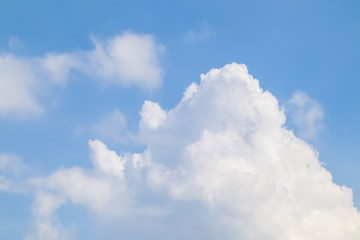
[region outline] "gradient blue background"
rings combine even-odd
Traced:
[[[153,34],[157,42],[167,47],[161,61],[165,74],[163,85],[156,91],[149,93],[134,87],[100,88],[96,82],[86,81],[85,76],[74,76],[67,86],[55,88],[52,93],[60,98],[58,108],[49,108],[41,119],[29,121],[16,121],[9,119],[0,119],[0,151],[14,153],[22,157],[25,163],[33,167],[35,174],[44,175],[52,172],[59,167],[69,167],[74,165],[89,166],[87,140],[93,136],[85,129],[89,127],[103,114],[117,108],[127,117],[130,129],[136,130],[139,117],[138,112],[145,99],[158,101],[165,110],[174,107],[180,99],[185,88],[193,81],[199,81],[199,74],[232,62],[245,63],[253,76],[260,80],[261,87],[268,90],[277,97],[282,106],[296,90],[304,91],[321,104],[325,112],[324,129],[317,140],[311,142],[320,154],[320,160],[333,175],[335,184],[350,186],[354,191],[354,203],[360,207],[360,149],[359,144],[360,124],[360,1],[321,0],[227,1],[179,1],[157,0],[150,1],[40,0],[1,0],[0,5],[0,53],[10,52],[19,56],[42,56],[48,52],[64,52],[93,49],[90,33],[103,38],[114,36],[128,30],[137,33]],[[32,199],[8,193],[0,193],[0,239],[20,239],[27,227],[30,216],[29,207]],[[66,207],[63,219],[74,222],[86,215],[85,210]],[[184,41],[188,30],[210,33],[208,37],[191,42]],[[129,144],[114,144],[110,142],[109,147],[118,151],[128,151],[142,147]],[[14,50],[7,45],[10,36],[16,36],[24,46]],[[84,220],[78,227],[84,239],[97,239],[90,233],[83,233],[88,221]],[[296,127],[289,122],[290,128]]]

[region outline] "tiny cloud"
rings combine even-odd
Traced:
[[[200,24],[194,29],[189,29],[186,33],[184,41],[186,43],[191,43],[200,41],[208,38],[211,37],[212,33],[209,26],[206,21],[205,21]]]
[[[204,31],[196,32],[193,30],[188,30],[185,37],[185,43],[189,43],[194,42],[208,38],[212,35],[211,34],[209,31]]]
[[[56,85],[65,86],[72,71],[76,71],[95,79],[101,84],[105,86],[113,85],[124,86],[129,86],[134,85],[144,89],[154,89],[160,86],[164,73],[161,67],[159,58],[165,48],[156,42],[152,35],[135,34],[130,32],[125,32],[121,35],[103,40],[97,38],[93,36],[91,38],[95,48],[88,51],[77,51],[65,53],[47,53],[42,57],[21,57],[6,53],[0,54],[0,116],[10,116],[21,119],[27,117],[37,117],[42,115],[44,111],[44,107],[39,100],[42,95],[43,90],[51,88]],[[16,45],[15,39],[10,40],[9,45]]]
[[[159,104],[146,101],[140,113],[141,117],[138,137],[148,146],[144,152],[119,154],[111,150],[99,140],[89,140],[90,155],[94,168],[86,169],[75,167],[59,170],[47,177],[28,180],[29,184],[37,189],[33,206],[34,228],[28,239],[66,239],[67,229],[54,220],[60,206],[67,203],[83,205],[102,218],[111,218],[113,222],[120,221],[114,229],[106,229],[114,232],[114,236],[124,236],[128,239],[218,239],[236,239],[269,240],[299,239],[360,240],[360,214],[353,204],[352,189],[334,183],[331,175],[318,160],[318,154],[309,144],[298,138],[285,127],[286,120],[284,112],[279,108],[278,101],[271,93],[260,88],[259,81],[250,75],[245,65],[233,63],[201,75],[200,84],[192,83],[177,106],[167,111],[163,110]],[[294,101],[300,106],[305,95],[297,94]],[[193,231],[183,232],[190,225]],[[134,226],[122,227],[125,223]]]

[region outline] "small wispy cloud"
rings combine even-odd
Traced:
[[[209,31],[201,31],[197,32],[193,30],[188,30],[185,37],[185,43],[187,43],[199,41],[210,37],[211,36],[211,32]]]
[[[21,40],[18,38],[14,36],[11,36],[8,41],[8,46],[13,50],[15,50],[23,47],[24,46]]]
[[[307,140],[315,140],[318,136],[323,129],[324,131],[324,125],[323,121],[324,117],[324,113],[322,108],[320,104],[314,99],[304,92],[300,91],[296,91],[293,95],[288,101],[286,105],[285,109],[292,122],[295,124],[297,133],[299,136]]]
[[[190,29],[186,32],[184,42],[187,43],[191,43],[201,41],[209,38],[212,36],[212,32],[210,29],[209,25],[205,22],[204,22],[200,24],[195,28],[194,29]]]
[[[24,174],[28,173],[30,169],[22,160],[19,156],[15,155],[16,154],[2,152],[0,155],[0,191],[19,193],[25,191],[24,187],[20,179],[22,178]]]

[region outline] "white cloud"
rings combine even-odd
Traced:
[[[129,202],[128,196],[126,192],[126,186],[123,173],[126,156],[118,156],[115,152],[110,150],[99,140],[89,140],[90,153],[90,157],[94,166],[94,169],[85,169],[78,167],[74,167],[67,169],[60,169],[46,178],[33,178],[28,180],[28,183],[38,189],[42,192],[46,191],[54,193],[61,198],[67,199],[76,204],[83,204],[87,206],[92,210],[97,213],[105,215],[111,215],[126,212]],[[114,205],[115,201],[121,201],[123,205]]]
[[[92,39],[95,46],[95,50],[89,53],[90,67],[84,71],[94,71],[94,74],[100,76],[100,82],[106,85],[111,84],[116,84],[124,86],[136,85],[145,89],[157,88],[161,83],[163,72],[160,66],[159,59],[159,54],[164,51],[164,47],[157,44],[151,35],[139,35],[128,32],[122,33],[122,35],[102,41],[93,37]]]
[[[162,125],[166,119],[167,115],[167,113],[162,109],[158,103],[156,103],[149,101],[145,101],[140,112],[141,119],[140,124],[140,128],[145,129],[156,129]]]
[[[28,172],[29,168],[29,167],[25,165],[20,157],[16,155],[8,153],[0,153],[0,191],[3,191],[16,193],[20,193],[25,191],[24,187],[22,186],[22,182],[18,180],[22,177],[24,173]]]
[[[123,158],[117,155],[116,152],[109,150],[101,141],[97,140],[91,141],[93,140],[89,140],[90,151],[91,153],[91,158],[94,166],[101,171],[102,171],[107,174],[113,175],[118,177],[120,180],[124,178],[124,173],[123,175],[124,167],[125,169],[124,164],[126,163],[126,159]]]
[[[26,240],[44,239],[57,240],[72,239],[72,235],[67,228],[66,230],[57,219],[56,213],[62,205],[69,203],[86,206],[100,218],[107,218],[129,216],[129,214],[151,215],[162,214],[161,209],[136,206],[136,201],[132,198],[133,192],[129,191],[124,178],[124,166],[128,159],[132,162],[134,167],[143,166],[146,162],[141,155],[137,154],[132,155],[128,154],[121,156],[117,155],[114,151],[110,150],[99,140],[89,140],[90,153],[90,157],[94,166],[94,169],[85,169],[78,167],[74,167],[66,169],[60,169],[49,176],[44,178],[34,178],[28,179],[27,184],[35,191],[36,197],[32,210],[33,214],[33,227],[32,232],[28,234]]]
[[[49,80],[53,84],[65,85],[67,83],[70,73],[70,71],[76,69],[80,69],[83,65],[80,58],[76,54],[66,53],[59,54],[51,53],[47,53],[44,57],[39,59],[39,66],[44,72],[45,77],[42,78]]]
[[[0,115],[14,115],[18,117],[23,117],[30,114],[34,116],[42,115],[43,107],[38,102],[36,98],[37,93],[36,88],[37,80],[30,62],[25,59],[18,58],[11,55],[1,55],[0,60]]]
[[[54,85],[60,85],[64,86],[68,80],[72,71],[77,71],[90,77],[95,79],[103,85],[137,86],[143,89],[154,89],[160,86],[164,74],[160,64],[159,56],[164,51],[164,47],[156,43],[154,39],[151,35],[142,35],[126,32],[121,35],[110,38],[103,41],[92,37],[96,49],[88,51],[78,51],[66,53],[46,53],[44,57],[20,57],[10,54],[0,54],[0,116],[9,116],[19,118],[41,116],[44,111],[44,107],[40,102],[41,93],[46,91]]]
[[[34,217],[32,223],[33,232],[29,234],[25,237],[25,240],[68,240],[72,239],[69,234],[61,225],[57,219],[53,216],[53,212],[66,202],[66,199],[63,197],[54,195],[47,193],[41,192],[37,192],[35,202],[33,203],[32,210]]]
[[[214,69],[202,77],[200,85],[196,87],[197,91],[188,98],[186,92],[183,101],[175,108],[169,111],[166,120],[163,124],[167,128],[160,128],[152,133],[146,132],[146,140],[149,146],[148,150],[154,162],[162,163],[162,169],[155,171],[155,185],[165,188],[174,199],[189,201],[199,201],[205,204],[210,212],[216,212],[214,218],[218,220],[214,227],[230,233],[227,239],[354,239],[360,238],[360,214],[353,205],[351,189],[334,184],[331,175],[319,162],[317,152],[309,145],[296,137],[284,127],[286,115],[279,109],[277,99],[268,92],[261,89],[257,80],[249,75],[244,65],[232,64],[220,69]],[[153,174],[148,176],[149,184],[154,181],[150,181]]]
[[[296,126],[298,131],[299,136],[305,139],[309,140],[316,139],[318,135],[324,128],[323,122],[324,114],[322,109],[319,103],[315,100],[309,97],[306,93],[300,91],[296,91],[286,105],[286,110],[289,114],[291,119]]]
[[[0,153],[0,171],[12,174],[18,175],[23,172],[27,170],[28,168],[23,162],[21,158],[18,156],[14,154],[6,153]]]
[[[145,102],[141,114],[139,137],[148,146],[144,153],[126,153],[119,155],[109,149],[99,141],[90,141],[91,154],[95,169],[87,170],[77,167],[59,170],[46,178],[32,180],[39,190],[62,196],[71,202],[84,205],[104,218],[111,216],[115,213],[123,219],[121,223],[135,224],[127,229],[121,229],[121,234],[135,238],[141,233],[149,239],[184,239],[183,226],[192,226],[197,230],[189,232],[186,239],[242,239],[263,240],[303,239],[310,240],[324,239],[333,240],[356,240],[360,238],[360,215],[352,202],[352,190],[344,186],[339,186],[334,183],[331,175],[318,160],[318,154],[309,144],[298,138],[284,126],[286,121],[284,113],[279,107],[277,99],[270,93],[261,89],[258,81],[248,74],[246,66],[233,63],[220,69],[214,69],[202,75],[200,84],[192,84],[176,107],[168,111],[163,110],[158,103]],[[125,224],[115,224],[117,229]]]
[[[182,101],[187,101],[185,100],[191,99],[191,97],[199,90],[197,89],[198,85],[197,84],[193,82],[190,86],[188,86],[183,95]]]

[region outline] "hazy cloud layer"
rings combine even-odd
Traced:
[[[278,105],[277,99],[270,93],[261,89],[258,81],[248,74],[246,66],[233,63],[220,69],[214,69],[202,76],[199,84],[194,83],[189,86],[179,104],[173,109],[165,111],[156,103],[146,101],[140,112],[141,118],[138,139],[148,146],[144,153],[115,153],[99,140],[89,141],[90,155],[94,169],[71,168],[59,170],[47,177],[28,180],[36,190],[36,199],[33,206],[35,224],[33,233],[29,234],[29,239],[64,239],[71,238],[55,219],[57,209],[66,202],[83,205],[102,219],[110,218],[112,222],[119,222],[112,228],[107,227],[107,232],[114,232],[114,240],[123,235],[127,239],[192,239],[311,240],[325,239],[330,240],[356,240],[360,238],[360,216],[352,201],[352,189],[334,184],[330,173],[319,162],[317,152],[308,144],[297,137],[285,127],[285,115]]]
[[[161,85],[163,75],[163,71],[160,65],[159,56],[164,50],[163,46],[156,43],[154,39],[151,35],[140,35],[128,32],[126,32],[121,35],[103,40],[92,37],[95,49],[87,51],[78,51],[67,53],[47,53],[42,57],[21,57],[10,54],[0,54],[0,116],[9,116],[18,118],[31,117],[39,117],[44,111],[44,107],[40,99],[44,97],[43,94],[56,85],[64,86],[68,81],[72,71],[76,71],[86,75],[96,80],[101,84],[106,86],[110,85],[129,86],[134,85],[144,89],[153,89]]]

